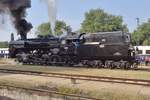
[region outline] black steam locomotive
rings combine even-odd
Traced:
[[[100,33],[84,34],[86,33],[78,34],[70,34],[64,37],[60,38],[59,38],[52,36],[42,36],[37,38],[31,39],[12,41],[11,40],[9,47],[10,57],[13,58],[17,58],[18,61],[25,64],[31,64],[50,65],[59,65],[65,66],[67,65],[72,66],[80,64],[92,67],[102,68],[101,67],[114,69],[115,68],[121,68],[126,69],[135,68],[137,64],[135,58],[135,52],[131,44],[130,35],[129,33],[119,32],[98,32]]]

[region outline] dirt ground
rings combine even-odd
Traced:
[[[16,63],[14,59],[1,58],[0,59],[0,65],[17,65],[17,61]]]
[[[1,96],[0,95],[0,100],[14,100],[12,99],[7,97]]]
[[[83,81],[77,81],[77,83],[72,85],[71,80],[67,79],[54,78],[50,78],[46,77],[38,76],[15,74],[17,75],[4,75],[0,77],[0,84],[4,84],[13,85],[29,87],[47,86],[49,87],[62,86],[78,89],[82,90],[83,91],[88,91],[92,94],[93,93],[92,97],[93,96],[95,96],[100,98],[104,98],[104,100],[150,100],[150,87],[141,86],[131,85],[108,83],[101,82]],[[142,97],[141,99],[137,99],[137,98]]]
[[[113,83],[98,82],[86,81],[77,81],[77,84],[73,84],[72,85],[71,80],[66,79],[54,78],[50,78],[38,76],[25,75],[17,74],[16,75],[12,74],[0,74],[0,84],[6,84],[29,87],[36,87],[40,86],[55,87],[59,87],[62,89],[60,90],[69,91],[61,87],[64,87],[78,89],[85,92],[88,92],[91,96],[100,98],[106,100],[150,100],[150,87],[143,86],[129,85]],[[115,77],[128,78],[141,79],[145,79],[150,80],[150,73],[149,71],[145,71],[125,70],[117,70],[103,69],[83,68],[64,67],[44,66],[36,66],[22,65],[16,64],[12,62],[12,64],[10,64],[11,60],[9,63],[4,64],[0,64],[0,69],[6,69],[4,68],[23,70],[29,70],[36,71],[60,73],[73,74],[89,75],[96,76],[102,76]],[[150,67],[146,67],[140,66],[141,67],[150,69]]]

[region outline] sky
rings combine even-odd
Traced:
[[[58,20],[62,20],[64,21],[73,28],[74,31],[78,30],[80,27],[80,25],[84,19],[84,14],[91,9],[93,9],[100,8],[105,10],[105,12],[107,12],[111,14],[116,15],[122,16],[125,24],[127,24],[128,27],[130,32],[131,32],[136,29],[137,26],[136,19],[138,16],[140,19],[140,24],[147,21],[150,16],[150,0],[57,0],[57,18]],[[31,22],[32,23],[34,28],[32,30],[28,35],[28,37],[33,37],[34,35],[33,33],[35,32],[38,26],[39,25],[44,22],[48,22],[49,21],[48,16],[48,12],[46,4],[44,2],[40,2],[43,0],[32,0],[32,6],[31,8],[27,10],[27,20]],[[0,26],[0,41],[9,41],[10,39],[10,33],[14,32],[15,33],[16,33],[12,26],[14,26],[8,21],[6,26],[3,26],[5,27]]]

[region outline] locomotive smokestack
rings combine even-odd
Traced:
[[[31,30],[32,26],[31,23],[27,22],[25,18],[26,16],[26,9],[31,7],[31,0],[0,0],[0,11],[5,13],[5,14],[9,14],[11,18],[12,22],[13,23],[15,28],[16,28],[18,34],[20,34],[21,38],[22,39],[26,39],[27,37],[27,33]],[[0,13],[0,14],[4,14],[3,13]]]
[[[11,41],[14,41],[14,35],[15,34],[11,33]]]

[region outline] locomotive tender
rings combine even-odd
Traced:
[[[21,40],[11,41],[9,47],[10,57],[13,58],[17,58],[18,61],[25,64],[33,64],[52,65],[64,65],[62,66],[70,65],[68,66],[76,65],[80,64],[93,67],[102,68],[100,67],[113,69],[116,68],[121,68],[126,69],[135,68],[137,64],[135,58],[135,52],[131,44],[130,34],[119,31],[115,32],[103,32],[84,34],[86,33],[80,34],[70,34],[62,38],[57,38],[53,36],[45,36],[37,38],[31,39]]]

